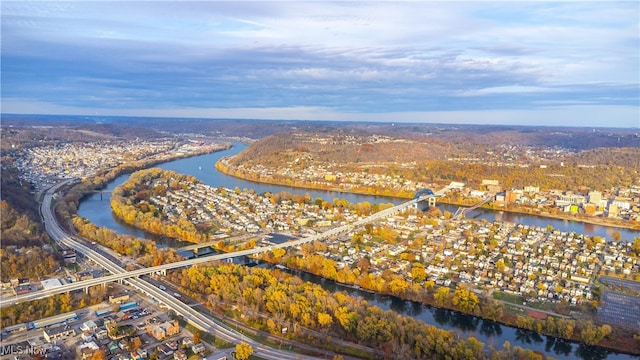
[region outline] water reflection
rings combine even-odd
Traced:
[[[567,356],[571,354],[573,348],[571,342],[566,340],[552,337],[547,337],[545,347],[545,351],[549,353],[549,352],[553,351],[554,354],[559,355]]]
[[[538,333],[528,330],[521,329],[517,329],[516,332],[516,339],[521,342],[527,344],[538,343],[542,343],[543,341],[542,337]]]
[[[411,306],[410,307],[410,312],[407,314],[414,318],[420,316],[422,313],[423,307],[420,303],[414,302],[410,302]]]
[[[502,336],[502,326],[499,324],[495,322],[486,320],[482,320],[480,328],[480,333],[488,337]]]
[[[576,351],[576,355],[585,360],[603,360],[608,357],[609,353],[606,349],[580,344]]]
[[[433,311],[433,317],[437,324],[442,326],[449,325],[450,316],[448,313],[450,312],[447,310],[438,308]]]
[[[465,332],[476,332],[479,322],[479,318],[478,318],[453,311],[449,311],[450,313],[450,324],[456,328]]]
[[[407,301],[397,298],[393,297],[395,298],[391,298],[390,305],[390,309],[395,311],[399,313],[407,313],[408,303]]]

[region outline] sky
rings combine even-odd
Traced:
[[[1,1],[1,113],[69,115],[328,120],[609,127],[640,128],[640,1],[503,2],[485,1],[366,1],[362,2],[294,1],[203,1],[199,2],[177,1]]]

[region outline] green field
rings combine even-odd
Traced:
[[[510,303],[521,305],[525,301],[523,297],[519,295],[511,294],[498,291],[494,291],[492,295],[494,299]]]

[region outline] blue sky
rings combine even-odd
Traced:
[[[326,120],[362,120],[404,122],[640,127],[640,2],[565,2],[417,1],[407,2],[245,1],[223,2],[148,1],[74,2],[1,1],[1,49],[2,113],[18,113]]]

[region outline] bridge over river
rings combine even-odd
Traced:
[[[44,298],[56,294],[83,289],[87,292],[90,287],[110,282],[123,280],[151,274],[166,274],[167,270],[190,266],[197,264],[228,259],[241,256],[249,256],[271,251],[277,248],[299,247],[304,244],[323,240],[343,234],[365,225],[394,215],[405,210],[410,207],[416,207],[423,208],[425,203],[430,204],[435,203],[435,198],[443,195],[449,190],[459,186],[459,183],[452,183],[446,187],[436,192],[426,191],[418,191],[419,195],[408,201],[383,210],[349,224],[342,225],[317,234],[277,244],[228,253],[192,259],[151,267],[127,271],[119,271],[107,276],[63,285],[7,298],[0,299],[0,308],[21,302]],[[211,244],[199,244],[193,246],[195,250],[200,245],[211,246]]]

